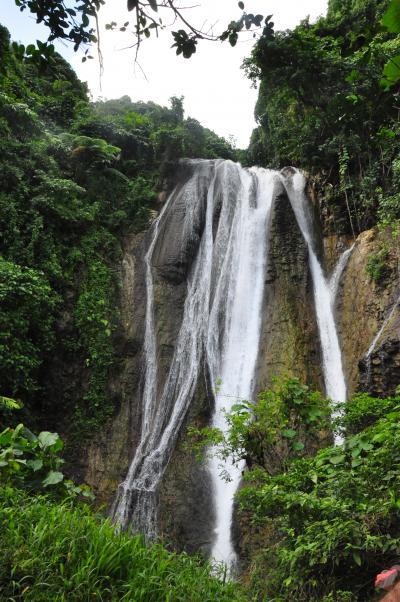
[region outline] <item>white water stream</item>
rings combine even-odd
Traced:
[[[309,204],[305,194],[305,177],[296,170],[290,177],[284,177],[285,186],[300,229],[307,244],[309,253],[309,263],[313,281],[315,307],[321,344],[323,369],[326,395],[331,399],[334,404],[346,401],[346,383],[343,369],[341,353],[334,316],[334,297],[338,287],[331,288],[317,257],[315,246],[315,235],[313,230]],[[335,444],[340,444],[343,440],[339,436],[335,438]],[[333,417],[337,416],[337,412],[333,410]]]
[[[221,380],[221,392],[216,394],[213,425],[226,431],[225,413],[239,400],[252,399],[254,392],[254,380],[261,325],[265,274],[268,255],[269,224],[275,185],[284,184],[309,251],[310,268],[313,280],[315,304],[322,351],[326,393],[333,401],[345,401],[346,388],[333,312],[334,298],[340,276],[346,263],[344,258],[332,290],[324,274],[314,249],[314,235],[304,188],[304,179],[299,172],[283,176],[277,172],[256,168],[246,170],[229,161],[198,161],[192,176],[186,184],[172,194],[153,227],[152,237],[145,260],[147,294],[145,340],[145,371],[142,412],[141,439],[125,480],[119,487],[113,510],[113,517],[122,527],[144,532],[150,537],[156,534],[158,488],[174,448],[177,436],[193,397],[202,364],[206,361],[214,391]],[[186,209],[182,240],[191,233],[193,210],[206,197],[204,224],[199,244],[187,281],[187,292],[182,321],[169,371],[163,390],[159,391],[157,372],[157,345],[154,320],[154,305],[152,259],[162,221],[177,199],[184,202]],[[243,464],[234,465],[228,459],[223,466],[214,456],[209,462],[214,491],[215,529],[211,557],[226,564],[229,572],[234,569],[236,558],[231,535],[233,499],[241,478]],[[229,482],[220,477],[221,469],[230,473]]]
[[[227,428],[224,412],[231,410],[234,403],[251,398],[254,392],[254,374],[258,354],[268,237],[270,212],[277,175],[273,172],[254,168],[250,173],[242,170],[240,191],[235,206],[231,207],[229,201],[229,190],[223,190],[223,201],[219,227],[215,242],[220,264],[216,288],[208,326],[207,357],[214,386],[221,380],[221,391],[216,394],[213,425],[225,432]],[[214,453],[210,460],[210,468],[214,487],[216,519],[215,538],[211,554],[215,560],[226,563],[229,571],[234,570],[236,556],[231,538],[231,529],[234,495],[241,479],[244,462],[233,464],[229,459],[223,463]],[[229,475],[229,481],[220,476],[225,472]]]

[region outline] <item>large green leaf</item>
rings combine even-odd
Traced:
[[[381,81],[381,85],[387,90],[400,81],[400,55],[395,55],[397,56],[392,57],[385,66],[383,73],[383,77]]]
[[[56,451],[62,448],[62,443],[58,434],[59,433],[55,433],[44,431],[38,434],[38,439],[41,447],[44,449],[51,447]],[[61,442],[61,447],[59,446]]]
[[[61,472],[57,471],[49,471],[48,475],[46,477],[42,482],[44,487],[57,484],[63,480],[64,476]]]
[[[27,462],[27,466],[31,468],[35,472],[39,470],[43,467],[43,460],[41,459],[37,459],[33,460],[28,460]]]
[[[387,10],[382,19],[382,23],[390,32],[395,33],[400,33],[400,0],[392,0]]]

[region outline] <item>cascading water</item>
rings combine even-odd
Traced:
[[[339,286],[341,278],[353,251],[355,246],[355,242],[350,247],[343,252],[340,257],[329,279],[329,285],[331,293],[331,299],[333,306],[336,299]]]
[[[315,240],[309,206],[305,193],[305,177],[295,169],[289,176],[283,177],[286,190],[299,226],[308,247],[310,268],[313,280],[314,295],[317,319],[322,352],[323,368],[326,394],[334,403],[346,402],[346,383],[342,363],[342,359],[333,311],[334,299],[333,295],[336,291],[331,289],[318,260],[315,248]],[[342,437],[335,437],[336,444],[342,443]],[[338,414],[334,410],[333,417]]]
[[[278,177],[272,172],[254,168],[250,173],[242,171],[240,191],[234,208],[228,202],[229,191],[222,191],[223,196],[222,209],[215,245],[220,255],[220,265],[209,323],[207,347],[207,358],[214,386],[220,378],[222,391],[216,394],[213,425],[225,432],[227,427],[224,411],[229,411],[237,401],[250,399],[253,393],[255,368],[258,353],[265,270],[267,255],[268,226],[275,182]],[[244,461],[234,465],[230,460],[221,462],[215,454],[209,460],[214,489],[216,518],[215,539],[211,554],[214,559],[226,563],[230,572],[234,569],[236,557],[231,539],[231,527],[234,495],[241,479]],[[225,472],[229,474],[229,482],[221,476]]]
[[[204,228],[196,255],[188,278],[187,291],[182,322],[168,376],[161,394],[157,399],[157,354],[154,315],[153,282],[151,262],[163,217],[173,199],[173,194],[154,226],[152,240],[145,259],[146,267],[147,302],[145,356],[146,360],[141,439],[125,481],[120,485],[113,511],[114,518],[124,528],[130,526],[151,536],[155,533],[157,495],[159,484],[172,452],[176,438],[193,396],[203,358],[207,362],[213,387],[221,377],[230,396],[248,398],[252,390],[260,327],[264,269],[266,258],[266,238],[267,222],[276,175],[266,170],[248,171],[229,161],[215,163],[199,162],[194,174],[178,194],[186,198],[188,221],[199,201],[199,180],[207,170],[214,170],[214,174],[208,178],[208,186]],[[218,544],[215,553],[218,559],[231,561],[234,556],[230,535],[233,495],[240,479],[241,467],[232,467],[232,482],[227,483],[219,478],[217,466],[214,475],[217,524],[216,532]],[[219,396],[214,421],[224,429],[225,422],[220,411],[223,405],[229,411],[233,399]],[[217,231],[213,232],[216,213],[219,213]],[[218,521],[225,521],[221,528]]]
[[[290,176],[259,168],[244,169],[230,161],[196,161],[192,175],[186,183],[173,192],[153,227],[151,240],[145,260],[147,297],[146,308],[144,387],[142,401],[141,439],[125,480],[119,487],[113,510],[114,518],[122,527],[144,532],[149,538],[156,533],[157,517],[157,499],[160,482],[170,459],[180,429],[193,397],[202,365],[206,363],[212,386],[216,391],[220,380],[223,392],[216,393],[213,425],[226,432],[225,411],[229,411],[237,400],[251,399],[254,392],[254,381],[261,326],[265,275],[268,251],[269,223],[275,186],[286,188],[298,223],[308,247],[323,360],[326,392],[334,401],[345,401],[346,389],[333,313],[333,295],[315,253],[312,228],[304,191],[304,178],[297,172]],[[164,387],[158,382],[157,365],[157,342],[155,321],[152,262],[161,231],[176,203],[185,213],[180,235],[182,245],[196,247],[187,280],[187,291],[182,320]],[[243,464],[234,465],[228,459],[223,466],[215,456],[208,461],[214,489],[215,535],[211,556],[216,560],[224,562],[231,572],[236,560],[231,531],[234,495],[240,482]],[[229,472],[230,481],[220,477],[221,470]],[[200,209],[203,217],[196,221]]]

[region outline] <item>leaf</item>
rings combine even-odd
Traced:
[[[342,463],[345,459],[345,455],[343,454],[339,455],[336,455],[329,458],[330,463],[336,465]]]
[[[241,1],[240,2],[239,0],[238,5],[241,10],[244,10],[244,3]]]
[[[355,551],[353,551],[353,558],[357,565],[360,566],[362,565],[362,561],[359,552]]]
[[[383,72],[383,77],[381,81],[381,86],[388,90],[400,80],[400,55],[395,55],[397,56],[392,57],[385,66]]]
[[[133,9],[137,7],[138,3],[138,0],[127,0],[127,7],[128,11],[132,11]]]
[[[4,447],[9,445],[12,439],[12,435],[13,435],[12,431],[9,427],[4,430],[4,431],[0,433],[0,446]]]
[[[295,442],[294,441],[293,446],[292,445],[294,451],[302,451],[304,448],[305,447],[303,442],[299,441]]]
[[[236,45],[238,38],[238,34],[234,32],[229,35],[229,42],[232,47],[234,47]]]
[[[387,440],[387,433],[385,432],[381,432],[383,433],[378,433],[373,437],[372,441],[375,442],[381,443]]]
[[[157,12],[158,10],[157,0],[149,0],[149,3],[153,11]]]
[[[22,406],[22,404],[14,399],[3,396],[0,396],[0,406],[2,406],[9,410],[20,409]]]
[[[57,484],[63,480],[64,476],[61,472],[55,471],[49,471],[48,475],[46,477],[42,482],[43,486],[46,487],[50,485],[54,485]]]
[[[35,459],[37,460],[28,460],[27,462],[27,466],[31,468],[35,472],[39,470],[43,467],[43,460],[39,459]]]
[[[289,438],[290,439],[295,437],[297,433],[296,430],[292,429],[285,429],[281,431],[283,437]]]
[[[365,441],[360,441],[360,448],[365,451],[369,451],[374,448],[372,444]]]
[[[38,438],[40,446],[44,449],[51,447],[58,443],[60,441],[61,441],[59,436],[58,433],[55,433],[44,431],[40,433],[39,432]]]
[[[382,19],[382,24],[387,28],[389,32],[394,33],[400,33],[400,0],[392,0],[387,10]]]

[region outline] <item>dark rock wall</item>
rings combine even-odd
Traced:
[[[289,201],[282,189],[276,196],[272,209],[269,255],[266,276],[266,282],[256,388],[261,391],[270,385],[272,376],[295,376],[312,386],[319,389],[323,388],[323,379],[321,371],[321,353],[314,305],[312,280],[308,264],[308,251]]]

